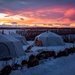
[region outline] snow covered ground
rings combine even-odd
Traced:
[[[69,56],[65,57],[61,57],[56,59],[51,58],[53,59],[47,59],[39,65],[36,66],[28,69],[29,68],[25,67],[21,70],[12,71],[10,75],[75,75],[75,54],[71,54],[73,55],[70,54]],[[34,52],[31,52],[25,55],[28,55],[24,58],[27,59],[29,58],[27,57],[31,54],[36,54],[36,51],[40,49],[41,50],[42,49],[53,50],[57,52],[60,50],[65,50],[63,49],[71,47],[74,45],[71,43],[66,43],[65,46],[61,46],[60,48],[60,46],[52,47],[37,47],[35,46],[31,48],[33,49],[30,49]]]
[[[55,46],[43,47],[33,46],[30,50],[34,52],[37,51],[37,52],[40,51],[45,51],[43,50],[51,51],[55,51],[56,53],[60,51],[62,51],[66,48],[68,48],[73,47],[73,43],[65,43],[65,45],[61,46]],[[33,45],[34,41],[26,41],[30,44],[26,45],[24,45],[23,48],[25,50],[28,48],[26,47]],[[75,47],[75,44],[74,45]]]
[[[71,54],[73,55],[70,54],[69,56],[65,57],[61,57],[56,59],[50,58],[52,59],[45,59],[44,62],[43,62],[40,64],[34,67],[28,69],[26,66],[23,68],[24,69],[12,71],[10,75],[75,75],[75,54]],[[21,64],[21,61],[24,59],[28,60],[28,58],[30,55],[31,54],[37,54],[38,50],[41,50],[39,51],[44,50],[52,50],[53,52],[53,50],[57,52],[61,50],[65,50],[63,49],[71,47],[74,45],[71,43],[66,43],[65,46],[57,46],[45,47],[41,47],[33,46],[31,49],[32,52],[26,53],[26,55],[18,58],[15,58],[15,62],[18,62],[16,63]],[[2,61],[0,61],[0,71],[4,65],[4,62]],[[33,43],[33,41],[28,41],[29,45],[32,45]],[[7,62],[9,63],[8,64],[12,65],[12,60],[11,60]],[[24,45],[24,48],[27,48],[29,46],[25,47]]]
[[[55,51],[57,53],[60,51],[62,51],[67,48],[73,47],[73,44],[71,43],[65,43],[65,45],[61,46],[54,46],[46,47],[42,47],[34,46],[31,48],[29,53],[26,53],[27,57],[26,59],[30,56],[28,55],[34,54],[35,55],[42,51]],[[23,46],[23,50],[25,51],[29,46],[33,45],[34,41],[27,41],[29,44]],[[75,44],[74,43],[74,45],[75,45]]]
[[[25,68],[21,70],[17,70],[10,73],[12,74],[9,75],[75,75],[75,54],[71,55],[70,55],[66,57],[63,57],[55,59],[49,59],[47,60],[43,63],[37,66],[30,68],[29,69],[25,67]]]

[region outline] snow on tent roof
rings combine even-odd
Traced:
[[[49,35],[52,36],[60,36],[52,32],[48,31],[46,32],[44,32],[37,36],[40,37],[48,37]]]
[[[3,35],[5,38],[11,41],[15,41],[13,42],[18,41],[19,41],[19,40],[10,35]]]
[[[47,31],[47,32],[42,33],[39,35],[35,37],[34,45],[35,44],[37,46],[61,46],[65,44],[61,36],[58,35],[52,32]]]
[[[8,34],[16,38],[21,41],[23,45],[24,45],[28,44],[25,37],[22,36],[18,34],[14,33],[12,33]]]
[[[0,58],[10,57],[15,58],[13,57],[18,57],[24,55],[23,48],[22,47],[22,43],[20,41],[13,37],[8,35],[0,35]]]

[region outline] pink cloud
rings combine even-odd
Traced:
[[[20,23],[21,20],[22,21],[21,23],[23,22],[26,23],[24,22],[29,23],[33,23],[37,24],[38,23],[42,23],[46,25],[49,24],[52,26],[54,26],[50,23],[59,23],[60,26],[60,23],[65,23],[63,22],[67,23],[67,25],[65,24],[61,25],[64,26],[69,26],[68,23],[70,23],[75,22],[75,9],[71,7],[72,8],[61,6],[52,6],[54,7],[50,7],[41,9],[37,9],[35,10],[30,8],[26,10],[23,9],[19,10],[15,11],[17,10],[14,11],[6,9],[7,10],[3,12],[9,15],[4,17],[7,17],[5,18],[16,15],[22,16],[18,19],[20,20],[19,22]],[[30,18],[25,21],[24,17]]]
[[[74,14],[75,14],[75,9],[70,9],[65,12],[65,16],[70,16]]]

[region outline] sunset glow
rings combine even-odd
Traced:
[[[34,0],[32,2],[29,0],[30,1],[21,0],[17,1],[13,0],[11,3],[11,0],[6,0],[8,1],[2,0],[0,2],[2,4],[4,5],[0,5],[0,25],[17,25],[32,26],[37,26],[52,27],[75,27],[75,5],[72,3],[74,0],[70,3],[70,1],[66,0],[62,3],[62,0],[59,1],[61,2],[58,2],[54,1],[54,2],[51,0],[46,1],[46,0],[37,1],[37,0],[34,1]],[[6,5],[5,5],[2,3],[6,3]],[[64,3],[66,2],[67,4]]]

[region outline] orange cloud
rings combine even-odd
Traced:
[[[69,26],[74,27],[75,27],[75,23],[73,23]]]
[[[75,22],[74,18],[75,16],[73,16],[71,16],[75,14],[75,10],[73,8],[67,9],[65,9],[61,7],[51,7],[53,8],[49,8],[34,10],[23,10],[13,11],[9,10],[4,12],[5,13],[0,13],[1,17],[0,15],[0,24],[12,24],[17,25],[15,24],[19,25],[23,25],[36,26],[36,25],[39,26],[43,26],[54,27],[59,26],[59,27],[71,26],[75,26],[72,24],[75,24]],[[55,25],[55,23],[59,23],[59,25]],[[61,24],[62,24],[64,25],[61,26]],[[68,24],[71,24],[69,25],[65,25]],[[62,23],[66,23],[67,24],[65,24]],[[50,24],[52,25],[49,25]]]

